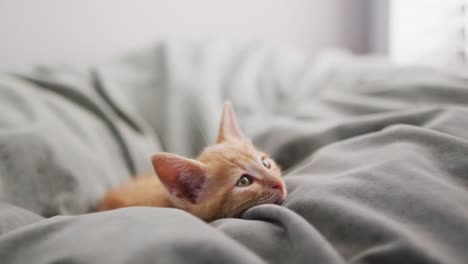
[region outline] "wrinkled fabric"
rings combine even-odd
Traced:
[[[313,57],[293,51],[276,49],[255,43],[229,43],[217,41],[198,43],[165,42],[108,63],[87,70],[69,67],[43,68],[29,74],[0,76],[0,201],[0,258],[2,263],[341,263],[466,263],[468,239],[468,75],[461,70],[440,69],[418,66],[397,66],[384,62],[336,52]],[[224,99],[231,99],[245,134],[282,165],[289,194],[283,205],[260,205],[245,212],[240,219],[223,219],[207,224],[180,210],[142,207],[129,208],[92,214],[93,208],[105,192],[137,174],[151,171],[149,156],[159,150],[193,157],[207,144],[214,142]]]

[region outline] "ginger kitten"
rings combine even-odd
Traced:
[[[281,177],[281,168],[264,153],[256,149],[253,145],[241,132],[230,102],[225,102],[219,132],[216,144],[206,147],[195,160],[168,153],[159,153],[154,155],[151,160],[157,176],[152,175],[137,177],[129,182],[106,194],[98,207],[98,211],[114,209],[123,207],[136,206],[171,207],[182,209],[206,221],[212,221],[220,218],[231,217],[238,217],[246,210],[256,205],[270,203],[280,204],[285,198],[287,194],[285,183]]]

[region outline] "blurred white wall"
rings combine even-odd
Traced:
[[[409,1],[405,0],[392,0],[390,6],[390,28],[389,55],[392,60],[397,63],[407,64],[415,63],[440,64],[466,63],[466,55],[468,48],[466,42],[466,31],[468,27],[467,0],[413,0]]]
[[[0,0],[0,70],[23,70],[34,64],[55,63],[73,63],[84,64],[99,61],[135,48],[146,46],[156,41],[167,37],[184,38],[217,37],[233,39],[256,38],[272,42],[279,45],[295,46],[313,52],[332,47],[342,47],[360,53],[369,51],[368,20],[368,0],[200,0],[196,1],[178,0],[48,0]]]

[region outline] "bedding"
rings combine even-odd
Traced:
[[[400,66],[339,52],[310,56],[294,51],[274,48],[256,43],[230,43],[219,41],[196,43],[184,43],[167,41],[98,66],[84,68],[67,66],[43,67],[26,74],[1,74],[0,79],[0,258],[2,264],[47,263],[467,263],[468,257],[468,77],[463,71],[416,66]],[[223,219],[206,224],[181,210],[140,207],[93,213],[93,208],[105,192],[137,174],[151,171],[149,155],[162,150],[194,157],[206,144],[214,141],[220,111],[225,98],[232,100],[244,131],[262,149],[270,153],[283,166],[289,195],[282,205],[262,205],[249,209],[238,219]]]

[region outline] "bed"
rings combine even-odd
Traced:
[[[356,56],[337,51],[313,56],[257,43],[232,43],[221,41],[194,43],[166,41],[93,67],[59,66],[41,67],[25,74],[5,73],[0,75],[0,257],[1,264],[48,263],[458,263],[468,263],[468,76],[463,69],[436,68],[425,66],[396,66],[384,61]],[[105,192],[138,174],[152,171],[148,156],[160,150],[194,157],[205,145],[214,142],[223,100],[232,100],[242,128],[255,144],[273,156],[284,169],[289,196],[282,205],[262,205],[249,209],[238,219],[224,219],[206,223],[180,210],[143,207],[137,207],[94,213],[93,209]]]

